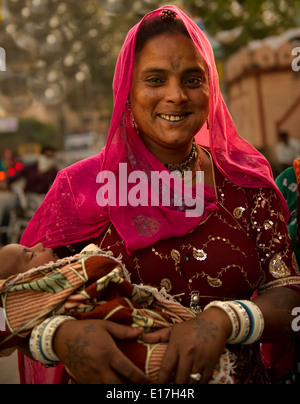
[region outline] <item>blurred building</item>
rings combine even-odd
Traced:
[[[272,164],[276,166],[276,157],[275,148],[279,131],[287,131],[291,137],[300,140],[300,71],[295,71],[292,67],[295,57],[292,53],[295,48],[300,46],[300,27],[289,30],[280,36],[270,37],[264,40],[251,42],[248,46],[235,53],[227,62],[225,67],[227,86],[227,97],[228,105],[240,135],[266,154]]]

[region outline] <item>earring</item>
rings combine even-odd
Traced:
[[[135,128],[136,126],[134,118],[132,112],[131,113],[131,124],[132,128]]]
[[[130,112],[130,123],[132,127],[133,128],[137,127],[136,126],[133,114],[131,109],[131,105],[129,99],[127,101],[127,105],[128,109]]]

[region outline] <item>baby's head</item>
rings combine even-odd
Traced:
[[[32,248],[28,248],[18,244],[10,244],[0,249],[0,279],[6,279],[11,276],[26,272],[30,269],[38,267],[50,262],[51,261],[55,262],[58,258],[54,253],[51,248],[45,248],[43,244],[38,244]]]

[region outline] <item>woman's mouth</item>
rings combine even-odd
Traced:
[[[160,114],[159,116],[163,119],[169,122],[179,122],[184,120],[189,114],[178,115],[174,115]]]

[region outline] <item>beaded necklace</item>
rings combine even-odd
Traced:
[[[181,163],[169,164],[164,164],[167,169],[172,172],[173,171],[178,171],[182,173],[182,174],[186,171],[191,171],[190,166],[190,165],[192,161],[197,159],[198,154],[198,150],[196,145],[195,138],[193,141],[192,149],[189,155],[185,161]]]

